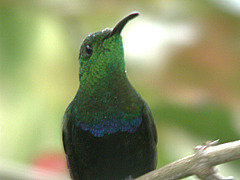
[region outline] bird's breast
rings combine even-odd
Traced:
[[[95,119],[90,122],[77,122],[77,126],[79,126],[82,130],[87,131],[89,131],[93,136],[98,137],[102,137],[105,135],[109,135],[115,133],[119,131],[124,132],[134,133],[140,125],[142,122],[142,116],[140,116],[138,117],[133,119],[117,118],[109,118],[99,119]]]

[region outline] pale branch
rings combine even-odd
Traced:
[[[211,145],[215,143],[208,142],[206,145],[200,147],[198,146],[196,150],[196,153],[181,159],[163,167],[148,173],[136,179],[137,180],[153,180],[157,179],[160,180],[162,179],[167,180],[171,180],[184,178],[195,174],[198,178],[206,180],[221,180],[232,179],[231,177],[227,178],[224,178],[217,174],[216,167],[214,166],[221,164],[231,161],[235,160],[240,159],[240,140],[236,141],[214,146]]]

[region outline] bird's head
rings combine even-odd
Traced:
[[[96,81],[105,77],[112,76],[116,72],[126,73],[125,72],[124,52],[123,48],[121,35],[120,35],[123,28],[127,22],[137,16],[139,14],[136,12],[130,14],[123,19],[112,29],[105,29],[101,31],[88,35],[85,39],[80,49],[79,60],[79,72],[80,82],[83,83],[86,81],[91,80]]]

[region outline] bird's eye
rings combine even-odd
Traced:
[[[85,46],[85,51],[87,55],[87,56],[91,56],[93,51],[92,46],[88,44]]]

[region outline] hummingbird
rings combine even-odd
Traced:
[[[157,162],[157,134],[155,124],[149,106],[136,91],[128,80],[125,69],[124,51],[121,32],[125,25],[132,19],[140,14],[137,12],[133,12],[124,18],[112,29],[106,29],[88,35],[84,40],[81,46],[79,56],[79,77],[80,85],[75,97],[66,109],[63,119],[63,125],[62,138],[68,166],[71,178],[76,180],[95,179],[104,180],[109,179],[111,180],[135,178],[155,169]]]

